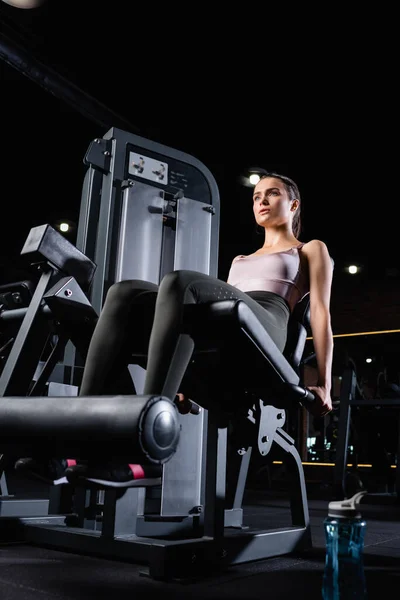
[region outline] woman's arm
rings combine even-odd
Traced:
[[[318,240],[313,240],[303,246],[303,251],[308,260],[310,285],[310,322],[317,365],[317,385],[308,388],[317,394],[320,400],[311,411],[316,416],[323,416],[332,410],[331,389],[333,353],[333,336],[331,327],[330,304],[333,269],[332,261],[325,243]]]

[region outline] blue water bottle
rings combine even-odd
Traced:
[[[366,491],[361,491],[351,498],[340,501],[333,501],[329,503],[328,514],[324,521],[326,544],[326,556],[323,580],[322,595],[323,600],[363,600],[367,598],[363,559],[364,539],[366,523],[358,509],[359,502]]]

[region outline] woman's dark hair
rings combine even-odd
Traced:
[[[292,225],[292,229],[293,233],[296,238],[300,235],[301,229],[301,199],[299,190],[297,184],[293,180],[286,176],[273,172],[262,171],[262,174],[260,174],[260,180],[269,177],[280,179],[284,184],[289,196],[290,200],[298,199],[299,205],[294,215]]]

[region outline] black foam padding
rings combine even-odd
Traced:
[[[66,274],[74,277],[79,284],[85,289],[89,286],[93,278],[96,268],[95,263],[86,256],[61,234],[48,224],[45,224],[31,229],[23,247],[21,252],[21,256],[25,257],[32,263],[37,263],[47,261]]]
[[[154,463],[161,464],[169,460],[175,451],[179,440],[180,432],[179,416],[175,405],[168,398],[161,396],[126,396],[54,397],[0,397],[0,452],[7,452],[15,456],[27,456],[46,455],[50,457],[87,457],[110,460],[120,458],[131,463]]]

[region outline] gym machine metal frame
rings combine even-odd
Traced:
[[[295,362],[280,354],[261,325],[242,303],[219,302],[216,312],[205,315],[205,322],[237,328],[239,340],[252,346],[274,382],[268,393],[270,397],[255,396],[243,421],[251,427],[250,441],[241,448],[236,488],[231,506],[226,507],[227,421],[223,410],[199,410],[196,414],[180,415],[180,440],[172,455],[163,465],[162,486],[131,489],[122,494],[113,489],[75,488],[71,513],[62,513],[62,496],[70,486],[54,489],[48,515],[2,519],[5,539],[21,540],[147,564],[150,577],[165,579],[201,573],[205,570],[299,551],[312,546],[303,468],[292,438],[284,431],[285,409],[304,399],[307,393],[300,385],[298,370],[306,334],[304,322],[295,322]],[[113,282],[124,279],[145,279],[158,283],[166,273],[174,269],[190,269],[216,276],[218,255],[219,199],[217,186],[210,172],[194,157],[113,128],[101,139],[93,140],[85,158],[88,168],[83,187],[77,247],[86,260],[97,265],[88,295],[93,312],[99,313],[107,290]],[[289,472],[292,476],[291,503],[292,526],[266,531],[251,530],[244,524],[242,502],[252,448],[256,447],[263,456],[267,456],[273,442],[278,444],[289,459]],[[48,287],[49,275],[42,275],[26,316],[35,314]],[[24,399],[4,397],[13,419]],[[21,327],[21,341],[29,335],[34,322],[27,319]],[[45,410],[52,398],[32,398],[39,410]],[[21,431],[12,426],[11,416],[8,425],[8,435],[21,441]],[[81,398],[82,402],[94,408],[101,398]],[[55,407],[55,421],[66,419]],[[19,357],[23,343],[16,346],[14,356]],[[140,395],[140,382],[135,371],[135,385]],[[76,367],[76,356],[72,353],[71,367]],[[1,390],[9,389],[3,382]]]
[[[357,394],[357,380],[356,373],[353,367],[347,366],[344,370],[341,381],[340,400],[340,413],[334,472],[333,490],[335,498],[340,499],[347,497],[346,475],[347,471],[348,453],[348,449],[352,408],[357,407],[390,406],[400,406],[400,398],[380,398],[366,399]],[[380,502],[390,501],[399,502],[400,496],[400,470],[397,464],[395,483],[395,492],[392,494],[387,493],[383,494],[367,494],[363,501],[367,503],[374,499]],[[397,457],[400,458],[400,437],[399,437]]]

